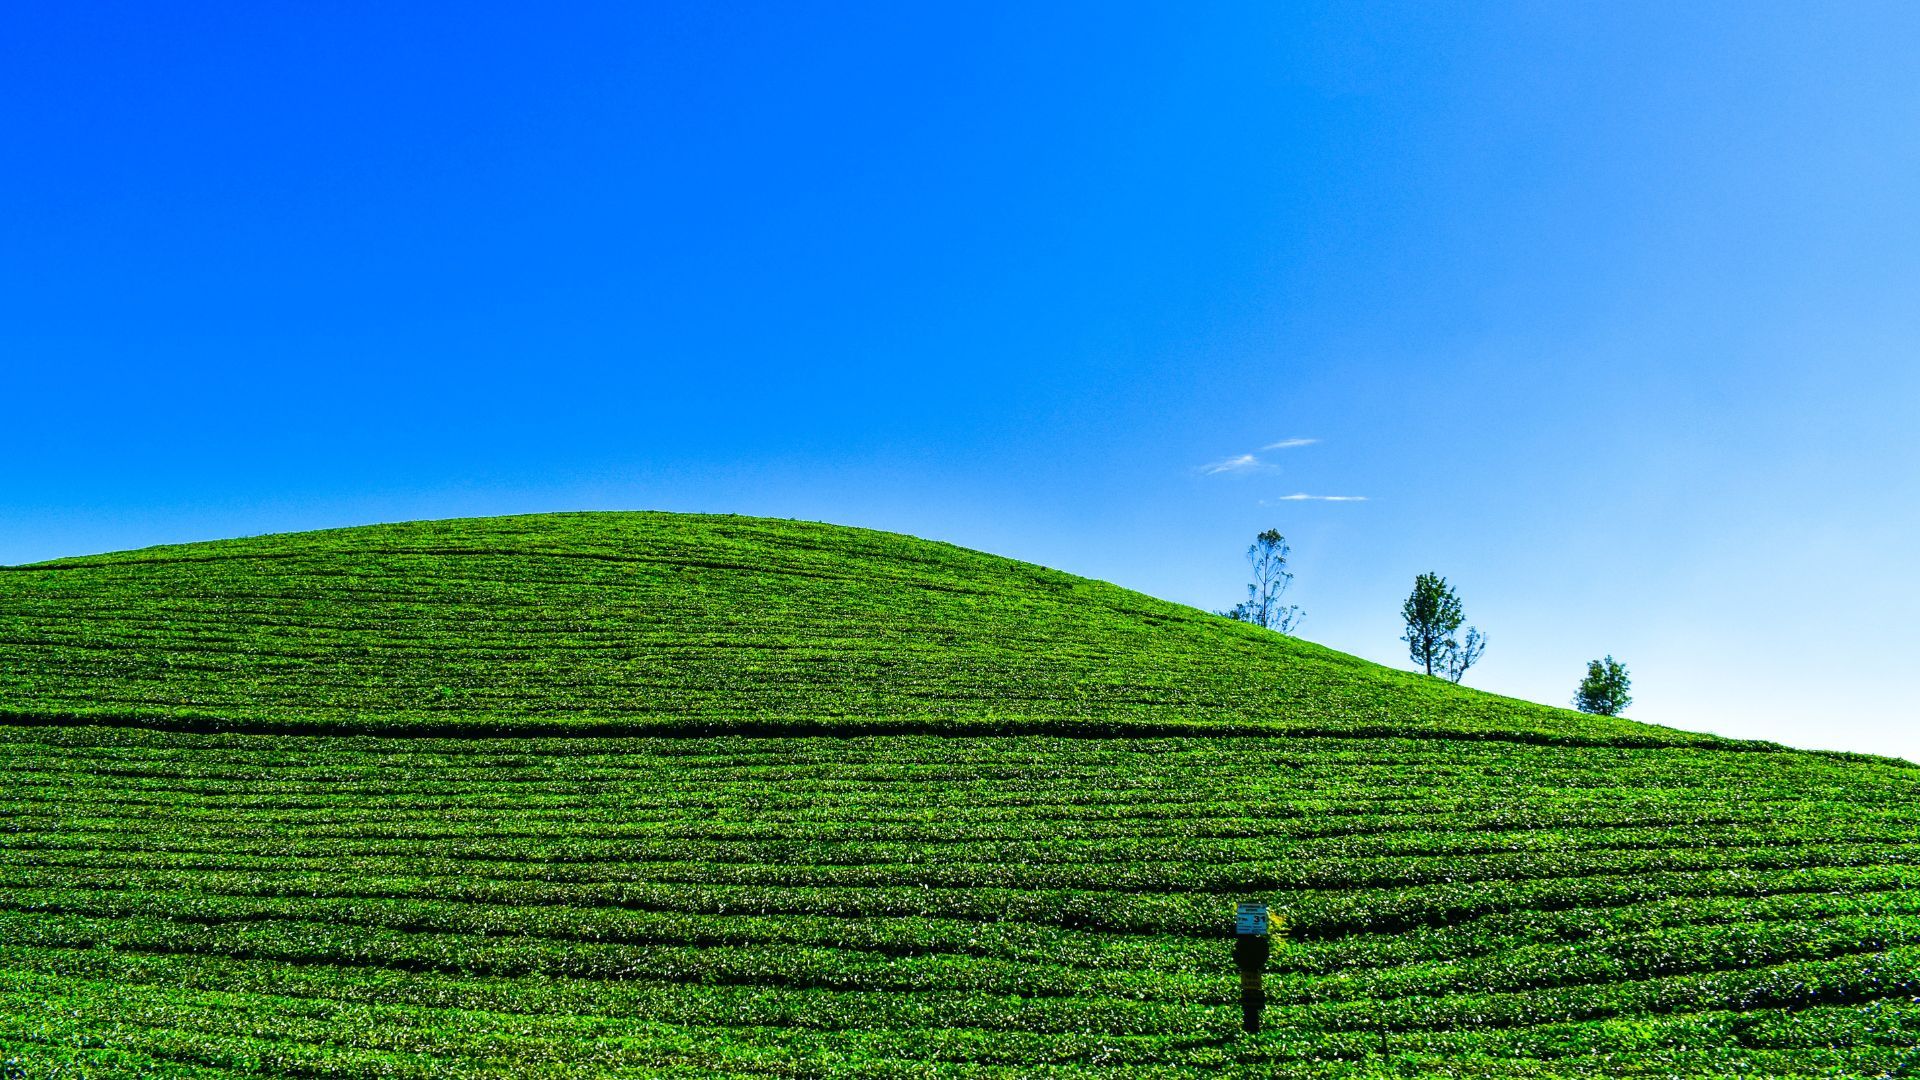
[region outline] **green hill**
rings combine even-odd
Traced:
[[[45,716],[223,730],[481,734],[910,730],[1215,733],[1288,731],[1469,733],[1570,742],[1710,742],[1700,736],[1467,692],[1116,587],[939,543],[865,530],[751,518],[660,514],[573,514],[404,524],[161,548],[0,570],[0,705],[27,720]]]
[[[397,525],[187,545],[0,569],[0,1075],[690,1076],[949,1073],[960,1075],[1910,1075],[1920,1059],[1920,770],[1889,760],[1798,752],[1567,712],[1455,687],[1056,571],[896,535],[743,517],[577,514]],[[1230,948],[1232,906],[1265,899],[1288,924],[1268,967],[1267,1031],[1242,1035]]]

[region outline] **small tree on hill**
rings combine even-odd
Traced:
[[[1429,675],[1440,673],[1457,684],[1485,651],[1486,639],[1477,628],[1468,627],[1464,639],[1456,637],[1464,621],[1463,607],[1457,595],[1442,576],[1430,572],[1418,575],[1413,591],[1401,609],[1407,631],[1401,640],[1409,645],[1410,659]]]
[[[1305,615],[1296,605],[1281,605],[1281,598],[1290,586],[1293,576],[1287,567],[1291,549],[1284,536],[1275,529],[1260,532],[1246,553],[1253,577],[1247,588],[1248,600],[1221,614],[1284,634],[1291,633]]]
[[[1579,711],[1608,716],[1617,716],[1632,703],[1629,693],[1630,681],[1626,667],[1608,655],[1602,660],[1593,660],[1588,663],[1586,676],[1578,686],[1573,703]]]
[[[1468,627],[1463,637],[1456,643],[1450,641],[1445,661],[1445,672],[1452,682],[1459,683],[1468,669],[1480,659],[1486,644],[1486,637],[1476,627]]]

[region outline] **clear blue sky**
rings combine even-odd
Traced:
[[[1920,591],[1920,4],[1209,5],[441,5],[24,3],[0,15],[0,416],[0,564],[190,539],[410,518],[585,508],[736,511],[867,525],[951,540],[1216,609],[1236,600],[1247,540],[1270,525],[1293,539],[1305,637],[1404,666],[1396,608],[1420,570],[1447,574],[1493,642],[1471,684],[1563,704],[1588,659],[1611,652],[1633,668],[1639,718],[1702,730],[1920,757],[1913,635]],[[1251,453],[1256,467],[1204,470]]]

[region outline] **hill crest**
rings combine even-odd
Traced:
[[[884,731],[1086,734],[1381,734],[1617,745],[1748,745],[1626,720],[1589,716],[1454,686],[1101,582],[936,541],[851,527],[727,515],[586,512],[398,523],[147,548],[0,569],[0,713],[14,722],[81,722],[208,730],[386,734],[788,734]]]

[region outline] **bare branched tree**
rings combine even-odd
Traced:
[[[1260,532],[1247,552],[1252,579],[1247,587],[1248,599],[1223,615],[1289,635],[1305,617],[1297,606],[1281,604],[1281,599],[1290,586],[1293,576],[1287,568],[1291,549],[1284,536],[1275,529]]]
[[[1464,636],[1457,643],[1449,641],[1445,660],[1446,674],[1454,683],[1459,683],[1468,669],[1478,661],[1485,649],[1486,638],[1476,627],[1468,627]]]

